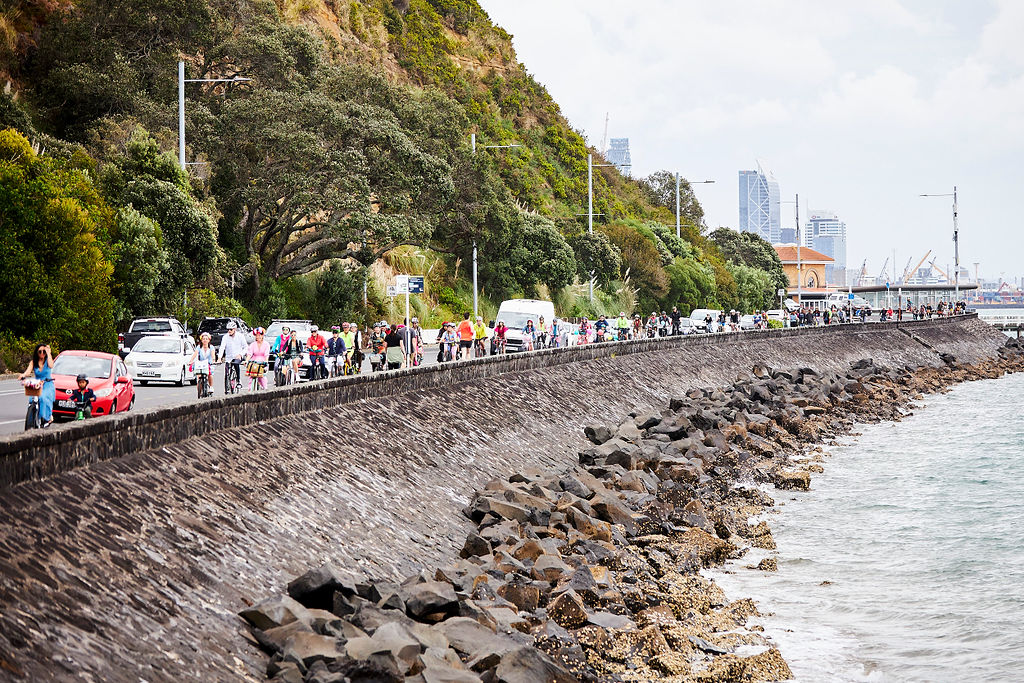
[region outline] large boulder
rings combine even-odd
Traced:
[[[264,630],[284,625],[298,620],[308,623],[309,619],[308,610],[296,600],[287,596],[275,596],[259,603],[247,609],[240,612],[240,616],[257,628]]]
[[[578,678],[557,664],[549,657],[538,649],[531,647],[522,647],[502,657],[495,671],[497,682],[504,683],[577,683]]]
[[[402,592],[402,597],[405,603],[407,615],[415,619],[423,620],[431,615],[440,614],[456,614],[458,610],[458,600],[453,586],[449,583],[433,581],[429,581],[405,587]]]
[[[334,592],[339,591],[346,595],[352,595],[356,593],[356,579],[348,574],[339,570],[330,564],[326,564],[320,567],[309,571],[289,583],[287,589],[288,595],[308,608],[326,610],[331,610],[334,605]]]

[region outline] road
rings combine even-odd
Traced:
[[[156,408],[179,403],[196,401],[197,391],[195,387],[189,384],[179,387],[169,383],[152,383],[142,387],[137,380],[134,384],[136,395],[135,410],[147,411]],[[0,435],[23,431],[27,403],[22,386],[17,379],[0,380]],[[436,364],[437,348],[424,347],[424,365]],[[215,378],[215,395],[223,395],[223,378],[218,367]],[[364,361],[363,372],[370,372],[369,361]],[[273,386],[273,377],[268,375],[268,386]]]

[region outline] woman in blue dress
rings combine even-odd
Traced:
[[[52,422],[52,412],[55,399],[55,388],[51,372],[53,361],[50,346],[45,344],[40,344],[36,346],[30,365],[21,376],[22,380],[31,376],[43,382],[42,390],[39,400],[40,405],[39,412],[43,427],[48,427]]]

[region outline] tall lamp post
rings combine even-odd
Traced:
[[[243,77],[204,79],[185,79],[185,65],[184,61],[178,61],[178,156],[179,164],[184,171],[187,166],[185,159],[185,83],[202,82],[200,83],[233,82],[248,82],[252,79]]]
[[[714,184],[716,180],[690,181],[681,178],[680,173],[676,172],[675,212],[676,230],[676,234],[677,238],[681,238],[680,209],[680,192],[681,180],[685,180],[689,185],[698,184]]]
[[[594,214],[593,209],[593,168],[608,167],[613,167],[617,165],[613,164],[593,164],[593,155],[591,152],[588,156],[588,234],[593,234],[593,216],[602,214]],[[591,270],[589,282],[589,301],[593,303],[594,277],[594,271]],[[624,168],[629,165],[623,165]]]
[[[952,197],[953,201],[952,206],[953,232],[954,252],[954,284],[955,288],[954,295],[954,305],[959,299],[959,277],[960,271],[958,241],[958,214],[957,187],[954,185],[952,193],[930,194],[921,194],[920,197]]]
[[[473,311],[474,321],[478,314],[478,249],[476,239],[473,239]],[[498,149],[517,148],[523,146],[520,144],[510,144],[508,145],[482,145],[481,149]],[[471,146],[472,152],[475,156],[477,150],[476,137],[476,133],[471,133]]]

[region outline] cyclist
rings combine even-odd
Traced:
[[[353,341],[351,346],[346,342],[346,347],[352,349],[351,362],[356,374],[361,372],[364,355],[362,350],[364,342],[362,333],[356,322],[350,322],[350,331],[353,336]]]
[[[523,351],[530,351],[534,350],[534,342],[537,332],[532,320],[528,320],[522,331]]]
[[[444,322],[439,341],[440,348],[439,351],[439,360],[442,362],[450,361],[455,359],[459,342],[459,336],[456,331],[454,323],[448,322]]]
[[[486,354],[485,341],[488,336],[487,326],[484,324],[482,316],[477,316],[474,328],[475,357],[484,357]]]
[[[595,333],[595,341],[605,341],[609,325],[605,315],[601,314],[598,321],[596,321],[594,325]]]
[[[335,325],[331,327],[331,338],[327,340],[327,355],[330,363],[328,363],[331,376],[337,376],[343,372],[344,360],[348,355],[345,340],[341,335],[341,327]],[[347,328],[347,323],[343,323]]]
[[[281,376],[285,378],[283,383],[288,384],[294,381],[298,371],[298,365],[301,354],[302,346],[297,336],[297,332],[293,332],[289,326],[283,326],[281,334],[275,343],[272,350],[277,356],[277,364],[283,364]]]
[[[415,357],[413,363],[415,365],[420,365],[423,360],[423,331],[417,316],[412,318],[413,349]]]
[[[583,345],[587,344],[589,340],[590,324],[588,318],[584,316],[581,320],[578,328],[576,342],[577,345]]]
[[[548,329],[543,316],[539,316],[537,327],[535,348],[546,348],[548,340]]]
[[[212,348],[211,343],[211,336],[209,332],[202,332],[199,339],[199,343],[195,349],[189,361],[190,364],[194,364],[194,371],[197,376],[202,375],[206,376],[204,395],[198,397],[203,398],[212,395],[213,377],[212,366],[216,359],[216,349]]]
[[[247,376],[252,379],[254,387],[257,386],[261,389],[266,389],[265,373],[270,355],[270,344],[265,339],[265,331],[263,327],[258,327],[253,330],[254,340],[248,347],[247,352],[248,361],[247,366]]]
[[[378,366],[371,369],[383,369],[387,366],[384,355],[386,351],[386,345],[384,337],[386,328],[386,322],[374,322],[373,331],[370,342],[371,348],[373,353],[379,355]]]
[[[243,336],[237,332],[237,324],[230,320],[227,324],[227,334],[223,337],[219,352],[219,356],[222,362],[225,362],[225,393],[234,393],[231,389],[232,373],[234,373],[234,379],[240,387],[240,367],[247,350],[246,342]]]
[[[319,329],[317,325],[311,325],[311,333],[306,342],[306,347],[309,352],[311,364],[309,376],[311,380],[317,378],[327,378],[327,369],[324,357],[327,350],[327,343],[323,336],[319,333]]]
[[[562,324],[558,317],[554,317],[552,321],[550,335],[550,347],[557,348],[560,346],[560,336],[562,332]]]
[[[459,324],[457,328],[459,336],[459,352],[461,356],[468,360],[470,356],[474,341],[475,333],[473,324],[470,320],[470,314],[468,311],[464,313],[463,319]]]
[[[671,314],[670,314],[672,330],[672,335],[679,335],[681,330],[680,325],[681,325],[680,321],[682,316],[677,306],[673,306]]]
[[[93,390],[88,388],[88,376],[84,373],[78,375],[76,379],[77,389],[71,393],[71,398],[76,408],[76,412],[80,410],[86,419],[91,417],[92,413],[92,404],[96,399],[96,395]]]
[[[617,331],[619,341],[625,341],[628,337],[630,323],[624,311],[620,311],[619,317],[617,318],[615,326]]]
[[[495,349],[497,354],[504,354],[507,340],[506,336],[508,329],[503,320],[498,320],[494,330],[494,338]]]
[[[385,352],[386,366],[388,370],[400,369],[405,359],[405,346],[399,333],[397,324],[393,324],[386,329],[386,333],[384,338],[385,344]]]

